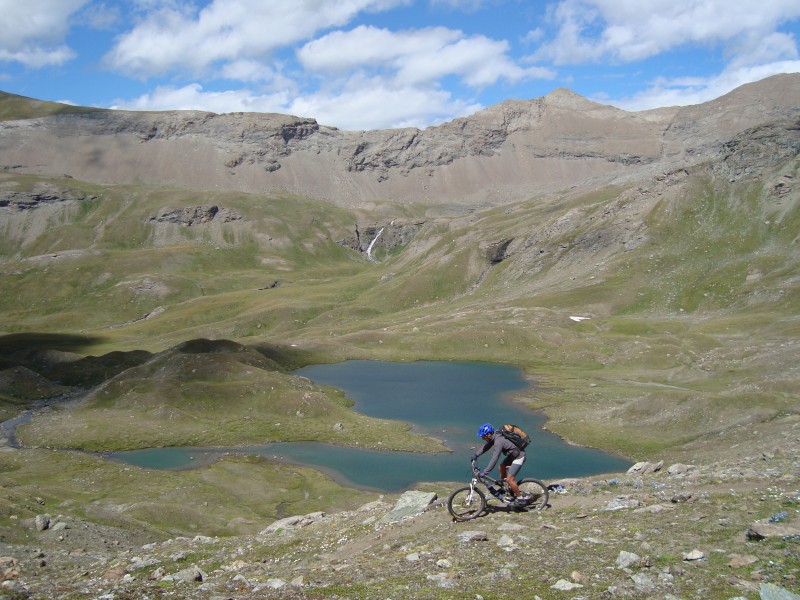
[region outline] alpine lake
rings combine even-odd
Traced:
[[[339,363],[309,366],[292,372],[316,383],[340,388],[354,404],[354,410],[370,416],[409,422],[416,433],[427,434],[443,441],[453,452],[431,453],[380,451],[310,442],[277,443],[233,448],[170,447],[111,453],[109,458],[147,469],[182,469],[202,466],[225,454],[249,454],[313,467],[326,473],[344,486],[391,492],[407,489],[420,481],[467,481],[471,476],[469,458],[483,443],[475,434],[482,423],[489,422],[498,427],[505,423],[513,423],[525,430],[533,440],[526,450],[527,460],[519,476],[548,480],[597,475],[627,470],[632,462],[599,450],[570,445],[557,436],[542,429],[544,417],[512,401],[510,395],[530,387],[521,370],[510,365],[472,362],[425,361],[402,363],[354,360]],[[488,452],[478,462],[484,466],[490,458]]]

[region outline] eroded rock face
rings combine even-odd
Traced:
[[[202,206],[186,207],[179,209],[166,209],[158,216],[149,218],[147,222],[162,223],[171,223],[190,226],[208,223],[214,220],[218,220],[226,223],[242,219],[242,216],[231,210],[214,205],[210,206]]]
[[[722,146],[719,160],[714,163],[714,170],[733,181],[758,174],[765,170],[778,165],[793,157],[800,155],[800,120],[787,120],[758,126],[740,133]],[[775,193],[780,194],[788,193],[793,182],[789,177],[774,184]]]
[[[74,201],[89,200],[95,199],[95,196],[87,196],[74,190],[67,190],[44,184],[39,184],[30,191],[23,191],[11,189],[0,189],[0,208],[8,208],[15,211],[23,211],[35,209],[43,206]]]
[[[328,200],[343,206],[356,206],[376,199],[429,205],[471,207],[505,204],[592,181],[630,177],[644,169],[668,172],[715,157],[722,146],[749,129],[765,126],[764,136],[770,136],[769,124],[800,118],[800,75],[788,73],[750,84],[712,102],[694,106],[631,113],[589,101],[564,89],[534,100],[509,100],[475,114],[434,127],[370,131],[344,131],[322,125],[312,118],[263,113],[216,114],[196,111],[155,112],[151,113],[89,109],[33,119],[0,122],[0,132],[5,142],[0,150],[0,164],[17,171],[59,176],[66,173],[85,181],[100,183],[142,182],[198,189],[231,189],[258,193],[282,191]],[[732,147],[731,175],[739,173],[735,158],[748,150]]]

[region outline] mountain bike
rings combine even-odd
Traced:
[[[485,474],[482,478],[475,461],[471,462],[473,477],[469,485],[457,489],[450,494],[447,503],[448,510],[455,521],[465,521],[473,519],[483,514],[492,503],[499,502],[501,506],[514,510],[542,510],[548,506],[549,494],[547,486],[541,481],[533,478],[524,478],[518,482],[519,489],[526,501],[524,507],[517,506],[514,494],[508,486],[507,482],[494,479]]]

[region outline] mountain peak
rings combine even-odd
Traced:
[[[543,97],[544,102],[549,106],[579,110],[594,109],[603,106],[605,106],[589,100],[582,96],[566,88],[557,88],[550,93]]]

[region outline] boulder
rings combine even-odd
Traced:
[[[706,558],[705,553],[698,549],[693,549],[693,550],[683,555],[683,560],[689,562],[693,561],[702,560]]]
[[[479,541],[485,541],[489,539],[486,533],[482,531],[466,531],[461,533],[457,537],[458,541],[462,542]]]
[[[559,579],[555,584],[551,586],[551,589],[562,591],[571,591],[585,587],[581,584],[572,582],[564,579]]]
[[[43,531],[49,528],[51,523],[51,519],[49,515],[45,514],[40,514],[35,517],[34,521],[34,525],[37,531]]]
[[[663,466],[663,460],[657,463],[643,462],[638,462],[628,469],[627,474],[644,474],[653,473],[661,470]]]
[[[667,468],[667,474],[674,476],[683,475],[688,472],[690,467],[688,465],[680,463],[675,464],[671,465]]]
[[[274,533],[280,530],[305,527],[319,520],[325,516],[325,512],[315,512],[304,515],[300,515],[288,517],[276,521],[260,532],[260,535],[264,535]]]
[[[641,558],[638,554],[625,551],[620,551],[617,559],[615,565],[617,569],[623,569],[638,565]]]
[[[429,505],[437,499],[436,493],[409,490],[402,494],[392,510],[378,521],[379,524],[386,524],[400,521],[419,514],[425,510]]]
[[[633,509],[641,507],[642,503],[638,499],[630,497],[620,496],[606,503],[605,507],[600,510],[605,511],[612,511],[624,509]]]
[[[790,525],[781,523],[754,523],[746,530],[746,538],[752,541],[759,541],[771,537],[800,536],[800,528],[794,527]]]
[[[800,595],[794,593],[786,589],[771,583],[763,583],[760,587],[760,600],[800,600]]]

